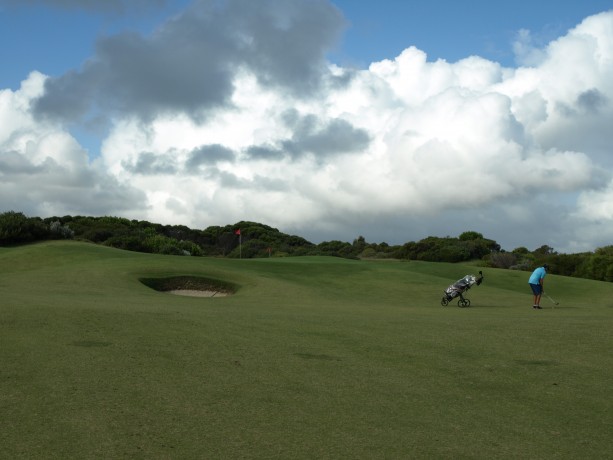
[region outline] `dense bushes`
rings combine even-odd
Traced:
[[[8,245],[24,243],[48,239],[52,239],[73,238],[73,231],[58,221],[44,221],[38,217],[30,218],[19,212],[10,211],[0,214],[0,245]]]
[[[613,246],[607,246],[598,249],[593,253],[586,254],[580,262],[577,258],[572,258],[567,265],[571,265],[574,261],[577,267],[576,272],[576,276],[603,281],[613,282]]]
[[[485,266],[509,269],[530,270],[544,263],[550,264],[552,273],[613,282],[613,245],[600,248],[593,253],[559,254],[551,247],[544,245],[532,251],[524,247],[517,248],[510,252],[505,251],[495,242],[474,231],[467,231],[456,237],[428,237],[416,242],[408,242],[402,245],[391,246],[386,243],[368,243],[362,235],[350,243],[337,240],[323,242],[316,245],[299,236],[284,234],[275,228],[254,222],[242,221],[232,225],[209,227],[201,231],[178,225],[172,226],[108,216],[100,217],[68,216],[47,218],[27,217],[22,213],[10,211],[0,214],[0,246],[19,244],[49,239],[73,238],[133,251],[175,255],[214,256],[251,258],[277,256],[325,255],[347,258],[388,258],[444,262],[464,262],[478,260]]]
[[[470,231],[463,233],[457,238],[447,237],[443,238],[430,236],[418,242],[412,242],[406,243],[394,253],[397,258],[405,258],[413,260],[419,260],[437,262],[460,262],[478,259],[481,259],[494,251],[499,251],[500,247],[495,241],[486,239],[479,233]]]

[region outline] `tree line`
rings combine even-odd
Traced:
[[[478,260],[482,266],[522,270],[530,270],[545,263],[549,264],[552,273],[604,281],[613,281],[613,246],[606,246],[591,252],[562,255],[546,244],[531,251],[522,246],[507,252],[496,242],[475,231],[465,231],[457,237],[428,237],[416,242],[411,241],[400,245],[367,242],[363,236],[359,236],[350,243],[336,240],[314,244],[299,236],[286,234],[275,228],[257,222],[241,221],[227,226],[210,226],[203,230],[192,229],[182,225],[166,225],[118,217],[65,216],[44,218],[27,216],[20,212],[10,211],[0,214],[0,247],[56,239],[75,239],[132,251],[174,255],[246,258],[320,255],[359,259],[387,259],[416,260],[436,262],[464,262]]]

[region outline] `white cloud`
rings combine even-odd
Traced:
[[[513,50],[515,54],[515,58],[517,63],[523,66],[537,66],[545,60],[547,56],[546,51],[539,47],[534,45],[531,33],[528,29],[522,29],[517,33],[516,40],[513,45]]]
[[[0,90],[0,209],[20,211],[42,216],[71,214],[107,213],[111,211],[120,213],[143,205],[143,193],[119,182],[114,177],[90,164],[87,153],[70,134],[60,126],[49,121],[36,120],[30,112],[31,101],[43,92],[44,76],[34,71],[17,91]]]
[[[3,179],[2,205],[56,213],[112,214],[195,227],[228,224],[242,219],[262,222],[313,239],[350,239],[361,233],[369,240],[397,243],[433,234],[444,235],[475,229],[511,247],[549,245],[559,249],[582,250],[605,244],[611,233],[596,231],[597,226],[613,221],[613,187],[610,175],[613,115],[613,12],[591,17],[543,49],[532,49],[526,33],[518,51],[532,67],[507,68],[473,55],[452,64],[441,60],[429,62],[423,52],[411,46],[395,58],[374,63],[366,70],[344,69],[338,66],[318,67],[323,41],[315,51],[303,49],[310,80],[319,86],[292,90],[287,75],[265,77],[266,63],[242,65],[215,77],[224,94],[203,116],[194,117],[200,106],[193,100],[181,110],[181,98],[173,101],[172,110],[153,111],[150,117],[141,117],[139,111],[108,112],[114,123],[97,160],[92,162],[63,125],[31,117],[29,106],[42,93],[46,77],[33,73],[18,92],[0,92],[0,175]],[[288,21],[280,21],[289,37],[302,37],[307,31],[291,31],[303,10],[295,10]],[[71,177],[73,196],[57,190],[60,177]],[[20,182],[19,170],[30,170],[29,181]],[[157,41],[139,40],[154,52]],[[53,105],[65,107],[60,92]],[[271,56],[262,43],[257,52]],[[282,60],[268,70],[278,72]],[[222,65],[222,57],[215,55],[215,65]],[[174,25],[164,29],[176,34]],[[325,7],[316,14],[328,14]],[[39,191],[33,183],[44,184]],[[332,25],[325,29],[332,36]]]
[[[597,190],[588,190],[583,192],[579,198],[578,203],[577,216],[592,222],[609,222],[613,221],[613,179],[605,188]]]

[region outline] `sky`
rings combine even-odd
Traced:
[[[466,231],[477,231],[508,249],[547,245],[562,253],[588,252],[613,243],[613,7],[610,1],[586,0],[581,2],[453,0],[409,1],[295,0],[0,0],[0,212],[12,210],[31,216],[108,215],[200,229],[247,220],[262,223],[317,243],[330,240],[402,243],[432,236],[457,236]]]

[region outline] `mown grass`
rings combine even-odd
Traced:
[[[473,266],[413,262],[359,261],[317,257],[245,260],[174,257],[133,253],[74,242],[55,242],[0,250],[0,413],[1,458],[608,458],[611,454],[610,428],[613,424],[612,383],[613,284],[549,276],[545,286],[561,305],[539,311],[532,311],[526,273],[486,269],[484,284],[469,291],[472,307],[440,306],[442,291],[453,281],[478,269]],[[139,279],[193,275],[226,282],[237,288],[235,295],[219,298],[191,298],[175,296],[148,288]]]

